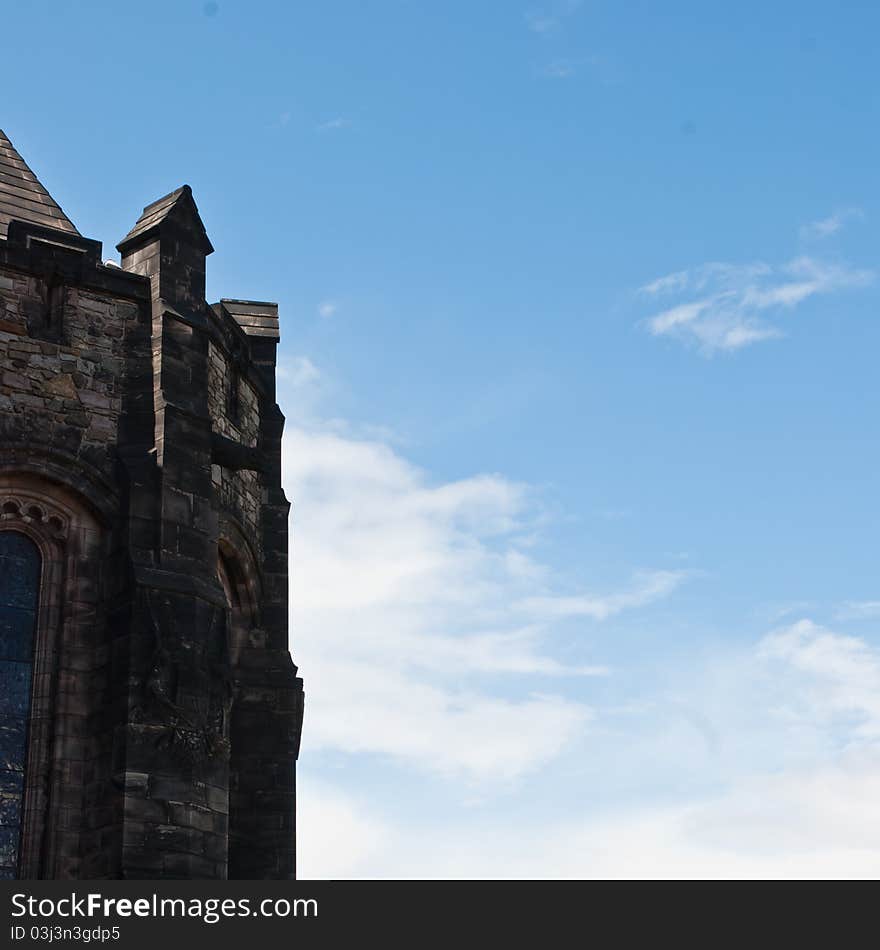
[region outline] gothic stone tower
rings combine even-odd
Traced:
[[[205,262],[212,249],[188,185],[149,205],[120,244],[122,268],[101,263],[101,243],[82,237],[0,131],[0,878],[293,878],[295,871],[295,767],[302,721],[303,690],[287,646],[288,504],[280,482],[282,415],[275,401],[275,361],[279,327],[275,304],[240,300],[205,301]]]

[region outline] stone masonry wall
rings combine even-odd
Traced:
[[[111,777],[114,734],[124,711],[114,700],[118,669],[127,667],[125,637],[114,640],[108,626],[108,611],[124,597],[128,580],[119,553],[127,541],[122,511],[126,492],[120,470],[120,441],[146,448],[152,410],[143,381],[150,361],[147,294],[143,281],[102,266],[90,242],[79,239],[77,249],[27,243],[21,235],[0,244],[0,476],[3,515],[0,527],[28,534],[41,549],[42,571],[21,853],[22,877],[116,877],[119,869],[121,796]]]
[[[78,458],[110,479],[113,475],[113,456],[111,449],[116,441],[126,354],[125,339],[127,329],[137,327],[139,307],[131,301],[110,298],[75,287],[62,287],[52,315],[56,325],[50,325],[45,315],[52,304],[46,301],[45,280],[9,271],[0,271],[0,408],[0,426],[6,438],[42,445]]]
[[[215,343],[208,342],[208,406],[214,431],[252,449],[258,445],[260,426],[259,396],[244,376],[231,370],[231,361]],[[212,467],[212,479],[222,506],[237,515],[254,543],[258,543],[259,514],[261,503],[261,487],[258,473],[250,470],[233,470],[214,463]],[[235,418],[230,417],[230,402],[238,403]],[[237,386],[237,394],[231,393],[231,386]]]

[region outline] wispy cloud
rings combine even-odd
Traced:
[[[318,307],[318,314],[323,318],[328,319],[334,316],[338,310],[338,304],[332,300],[325,300],[320,303]]]
[[[305,877],[416,879],[651,879],[655,880],[806,879],[876,879],[880,850],[878,798],[880,794],[880,756],[864,752],[858,755],[843,755],[823,766],[792,768],[778,773],[741,778],[714,795],[660,803],[624,804],[609,814],[544,815],[517,825],[515,834],[502,819],[483,814],[479,823],[460,816],[457,821],[391,822],[349,793],[301,786],[304,817],[300,862]],[[312,816],[323,823],[312,827]]]
[[[302,869],[329,876],[443,878],[630,878],[635,874],[651,878],[876,878],[880,847],[880,651],[867,640],[845,636],[802,619],[734,652],[702,658],[687,670],[664,668],[664,688],[622,712],[627,731],[613,731],[603,751],[600,729],[592,731],[581,756],[595,764],[593,773],[568,772],[563,783],[569,788],[582,781],[582,804],[567,811],[539,815],[512,834],[501,809],[490,807],[470,821],[466,813],[412,823],[324,786],[303,792],[304,809],[354,835],[351,850],[330,830],[331,853],[316,828],[303,836]],[[606,808],[596,808],[589,799],[591,778],[613,783],[615,768],[643,783],[656,780],[656,771],[663,763],[676,774],[675,795],[626,797]],[[611,729],[612,710],[597,707],[597,723]],[[641,717],[647,732],[640,735],[627,716]]]
[[[529,29],[533,32],[541,34],[551,32],[558,28],[559,22],[558,18],[544,13],[533,12],[526,14],[526,21]]]
[[[546,78],[555,79],[561,79],[570,78],[575,75],[577,70],[574,62],[567,59],[556,59],[540,69],[540,75]]]
[[[542,596],[529,598],[522,604],[526,610],[544,618],[587,617],[597,620],[605,620],[623,611],[642,607],[670,594],[688,578],[688,571],[660,571],[638,573],[628,590],[606,595]]]
[[[510,607],[532,584],[515,540],[527,511],[526,489],[497,476],[480,476],[434,486],[387,444],[299,428],[285,433],[284,472],[290,495],[296,499],[293,629],[309,632],[297,638],[297,660],[310,672],[313,726],[306,741],[314,748],[387,756],[411,767],[479,781],[509,780],[553,758],[592,717],[589,708],[560,694],[513,686],[497,692],[483,689],[474,677],[602,674],[602,668],[568,668],[547,652],[547,632],[540,624]]]
[[[604,56],[591,54],[575,58],[561,57],[553,59],[536,69],[536,75],[541,78],[557,80],[569,79],[584,71],[588,72],[595,78],[604,84],[611,84],[617,81],[617,71],[614,63]]]
[[[845,602],[839,607],[835,613],[836,618],[840,620],[875,620],[880,619],[880,601],[874,600],[870,601],[849,601]]]
[[[292,619],[297,660],[309,677],[311,726],[304,740],[313,750],[391,758],[406,770],[439,774],[481,784],[514,780],[554,759],[589,726],[594,714],[587,702],[569,697],[575,680],[609,675],[604,663],[591,661],[589,644],[582,640],[576,653],[559,654],[557,624],[570,618],[597,623],[668,595],[684,578],[679,572],[649,571],[636,574],[630,584],[613,593],[556,592],[561,580],[533,555],[532,542],[544,514],[532,489],[496,474],[480,474],[435,484],[386,440],[348,434],[319,420],[291,425],[284,434],[284,483],[295,502]],[[295,392],[290,403],[307,401],[307,393]],[[312,364],[306,359],[298,367],[307,376]]]
[[[788,719],[795,718],[806,726],[844,730],[848,742],[858,739],[880,740],[880,652],[863,638],[840,635],[809,620],[803,620],[771,634],[762,641],[759,651],[760,659],[784,663],[790,674],[799,677],[795,682],[799,689],[779,711]]]
[[[737,350],[754,343],[783,336],[783,329],[772,319],[785,311],[790,311],[814,296],[867,285],[874,277],[873,271],[853,268],[846,264],[825,262],[809,256],[800,256],[777,268],[761,262],[744,265],[713,263],[663,276],[642,287],[641,294],[651,299],[678,297],[683,299],[648,318],[644,323],[653,336],[670,336],[695,345],[705,354]]]
[[[279,360],[276,371],[279,380],[291,388],[301,388],[315,385],[320,378],[320,372],[311,360],[305,357],[286,358]]]
[[[559,30],[564,20],[573,15],[581,7],[581,0],[559,0],[557,2],[530,9],[525,14],[525,21],[529,30],[537,34],[544,35],[551,34]]]
[[[352,123],[350,119],[342,117],[335,117],[319,124],[317,127],[317,132],[324,132],[337,131],[351,127]]]
[[[815,240],[828,237],[840,231],[849,220],[863,217],[863,211],[855,206],[836,211],[828,217],[814,221],[802,226],[799,233],[802,240]]]

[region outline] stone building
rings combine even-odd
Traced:
[[[288,652],[288,503],[280,483],[282,416],[275,399],[275,365],[279,328],[276,304],[234,299],[205,302],[205,260],[213,250],[188,185],[147,206],[119,245],[121,267],[102,263],[101,243],[82,236],[0,131],[0,878],[293,878],[295,871],[295,769],[303,712],[302,682]]]

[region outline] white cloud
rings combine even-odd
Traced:
[[[320,373],[316,366],[307,357],[295,357],[291,359],[283,358],[279,360],[276,369],[276,375],[282,383],[293,389],[300,389],[306,387],[312,387],[320,378]]]
[[[716,790],[686,791],[651,804],[646,795],[634,802],[545,813],[512,823],[494,807],[456,812],[451,819],[387,820],[377,807],[344,795],[355,828],[373,829],[369,854],[359,847],[339,858],[347,872],[359,877],[472,878],[875,878],[880,864],[880,701],[880,652],[867,641],[838,634],[805,620],[769,634],[737,658],[719,655],[689,670],[690,685],[678,700],[691,705],[718,735],[715,745],[738,747],[740,758]],[[649,787],[653,778],[647,748],[668,759],[670,769],[703,768],[704,762],[690,763],[662,731],[650,736],[622,736],[610,753]],[[653,724],[664,715],[662,695],[655,695],[643,708]],[[307,877],[323,866],[316,848],[314,865],[309,852],[303,854],[302,871]],[[816,745],[804,740],[803,729],[824,734],[831,745]],[[306,803],[313,791],[308,782],[300,787]],[[774,752],[769,762],[762,761],[765,746]],[[596,768],[607,782],[604,763]]]
[[[387,824],[368,815],[351,797],[326,782],[310,777],[297,795],[297,852],[298,876],[315,879],[350,878],[370,862],[379,858],[383,844],[387,841],[392,829]]]
[[[849,756],[822,767],[745,780],[723,794],[691,803],[620,809],[614,813],[563,820],[549,816],[541,821],[524,821],[514,829],[494,819],[443,826],[429,821],[420,826],[383,824],[368,853],[340,854],[341,865],[350,876],[370,878],[474,879],[876,879],[880,852],[880,758]],[[300,849],[303,876],[339,875],[323,852]],[[382,823],[367,808],[350,803],[357,828],[375,828]],[[301,796],[307,800],[312,792],[307,786]]]
[[[481,476],[435,486],[384,443],[292,429],[285,440],[285,474],[294,506],[293,618],[297,658],[315,685],[310,692],[310,728],[305,742],[315,747],[384,754],[442,774],[461,773],[475,780],[509,779],[551,758],[589,720],[589,709],[560,696],[536,691],[527,683],[508,696],[487,693],[467,678],[481,674],[528,676],[601,673],[603,669],[585,665],[570,669],[541,651],[545,631],[513,612],[510,604],[533,583],[528,557],[515,547],[524,514],[526,489],[495,476]]]
[[[789,704],[780,711],[806,725],[844,730],[847,742],[868,739],[875,741],[880,739],[880,653],[862,638],[840,635],[805,619],[769,636],[762,642],[759,653],[761,659],[781,661],[789,673],[798,676],[798,688]]]
[[[463,690],[445,683],[434,684],[415,670],[383,669],[364,660],[336,661],[323,656],[307,664],[311,681],[308,748],[331,749],[351,754],[374,754],[398,764],[473,783],[508,782],[553,760],[590,719],[589,709],[556,695],[535,693],[515,700],[498,698],[475,689]],[[343,645],[334,639],[337,649]]]
[[[284,437],[284,480],[293,503],[293,653],[308,681],[308,707],[300,786],[300,871],[305,877],[874,877],[880,853],[880,651],[866,639],[842,635],[804,619],[773,631],[754,644],[650,655],[651,685],[616,663],[614,676],[591,656],[593,638],[558,634],[578,621],[593,632],[625,610],[640,610],[673,593],[691,572],[644,570],[614,592],[560,591],[554,572],[535,555],[536,499],[528,487],[491,473],[436,484],[381,437],[368,438],[305,418]],[[734,278],[736,271],[717,264],[711,274],[680,274],[644,292],[654,297]],[[793,306],[801,290],[769,297],[768,273],[759,265],[750,269],[754,307]],[[396,789],[390,799],[339,775],[383,775]],[[299,368],[300,401],[321,374],[307,359],[285,363]],[[786,273],[791,285],[831,279],[805,263]],[[417,785],[448,804],[419,810],[405,797]],[[352,764],[331,777],[320,761]],[[537,790],[545,804],[527,812]],[[661,638],[653,634],[645,644],[655,651]]]
[[[320,303],[318,307],[318,314],[323,318],[328,319],[335,315],[338,310],[338,304],[332,300],[325,300]]]
[[[589,725],[593,713],[587,704],[566,695],[572,678],[607,675],[608,669],[585,655],[585,643],[575,659],[559,660],[554,649],[553,622],[568,616],[596,622],[672,592],[681,577],[664,571],[637,575],[632,588],[610,596],[556,595],[551,571],[528,552],[538,512],[530,489],[497,475],[479,475],[434,485],[386,442],[301,424],[285,433],[283,478],[293,505],[292,611],[294,655],[309,679],[309,727],[303,739],[307,752],[322,749],[390,757],[407,768],[478,782],[510,781],[552,760]]]
[[[641,294],[652,299],[673,296],[686,298],[653,315],[644,322],[653,336],[669,336],[697,346],[705,354],[737,350],[754,343],[783,336],[782,329],[772,320],[777,314],[794,308],[814,296],[867,285],[873,280],[873,272],[801,256],[778,268],[762,263],[743,265],[711,263],[690,271],[680,271],[657,279],[641,288]]]
[[[814,221],[801,227],[799,236],[804,240],[815,240],[828,237],[840,231],[849,219],[864,217],[861,208],[851,207],[836,211],[828,217]]]

